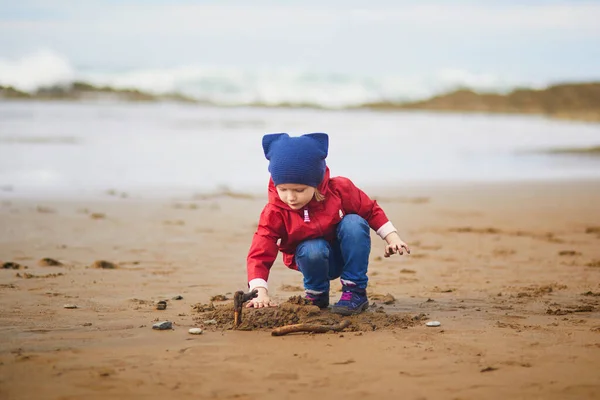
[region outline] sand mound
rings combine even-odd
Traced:
[[[346,317],[331,313],[328,309],[322,310],[315,306],[306,304],[303,298],[299,296],[293,296],[279,306],[274,308],[249,309],[243,308],[243,320],[237,330],[268,330],[287,325],[305,323],[329,325],[334,325],[345,319],[349,320],[352,324],[345,331],[372,331],[386,329],[404,329],[419,324],[427,315],[389,314],[379,307],[372,307],[362,314]],[[233,303],[216,306],[212,304],[198,304],[192,307],[199,314],[193,318],[200,325],[209,330],[226,330],[233,329]]]

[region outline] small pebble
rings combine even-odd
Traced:
[[[156,303],[156,309],[159,310],[165,310],[167,308],[167,304],[166,301],[160,301]]]
[[[153,324],[152,329],[161,330],[167,330],[172,329],[172,322],[170,321],[162,321],[164,322],[160,322]]]
[[[107,269],[117,269],[118,267],[119,266],[111,262],[103,260],[97,260],[92,264],[92,268]]]
[[[203,324],[210,325],[216,325],[217,323],[216,319],[210,319],[212,320],[208,320],[202,321],[205,323]]]
[[[64,308],[69,309],[74,309],[78,308],[78,306],[74,304],[66,304],[65,303]]]
[[[176,300],[182,300],[183,298],[183,296],[179,295],[176,296],[171,299]]]
[[[43,266],[60,266],[64,265],[59,261],[51,258],[42,258],[42,259],[38,261],[38,265]]]
[[[431,327],[437,327],[441,326],[441,323],[438,321],[430,321],[426,323],[426,326]]]
[[[203,333],[203,330],[199,328],[192,328],[187,331],[191,334],[195,335],[199,335]]]
[[[23,267],[19,264],[14,262],[6,262],[2,264],[1,268],[4,269],[13,269],[15,270],[20,269]]]

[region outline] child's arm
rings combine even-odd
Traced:
[[[339,177],[334,179],[336,180],[336,185],[343,194],[342,199],[345,211],[358,214],[368,222],[370,227],[383,239],[387,242],[384,253],[385,258],[397,253],[402,255],[405,250],[410,255],[410,250],[405,242],[399,236],[396,229],[377,202],[373,200],[363,191],[354,185],[352,181],[346,178]]]
[[[283,225],[281,217],[278,213],[274,212],[267,205],[261,214],[258,227],[254,235],[247,259],[247,268],[249,290],[257,289],[259,293],[257,297],[248,302],[247,307],[253,307],[258,308],[276,306],[276,304],[269,298],[267,282],[270,270],[278,254],[278,248],[277,241],[281,238],[280,232]]]

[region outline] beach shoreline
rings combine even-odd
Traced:
[[[383,98],[378,101],[365,101],[361,103],[333,107],[309,101],[286,101],[270,102],[258,99],[242,102],[220,102],[209,96],[205,98],[191,96],[180,92],[150,92],[131,87],[98,86],[82,80],[73,82],[38,88],[31,92],[22,91],[10,86],[0,86],[0,101],[41,101],[52,102],[56,101],[139,102],[166,102],[221,107],[281,108],[288,109],[303,108],[308,109],[373,110],[391,112],[414,111],[431,111],[439,113],[473,113],[540,116],[551,119],[596,123],[600,122],[597,103],[600,86],[600,82],[568,82],[551,84],[543,89],[535,88],[514,88],[506,92],[488,92],[462,88],[446,91],[413,101]]]

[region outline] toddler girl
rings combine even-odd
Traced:
[[[275,306],[269,295],[267,280],[278,251],[282,252],[285,266],[302,272],[307,299],[321,308],[329,307],[330,280],[340,277],[342,285],[342,294],[340,300],[332,306],[332,312],[344,315],[357,314],[367,309],[369,304],[366,291],[368,279],[367,274],[369,254],[371,249],[370,228],[386,241],[384,255],[410,253],[408,246],[399,236],[395,228],[379,205],[353,184],[348,178],[340,177],[331,178],[325,160],[328,153],[328,135],[324,133],[313,133],[295,137],[280,133],[264,135],[262,142],[264,153],[269,162],[270,179],[268,193],[268,203],[263,209],[247,258],[249,290],[258,289],[258,296],[250,301],[246,306],[257,308]]]

